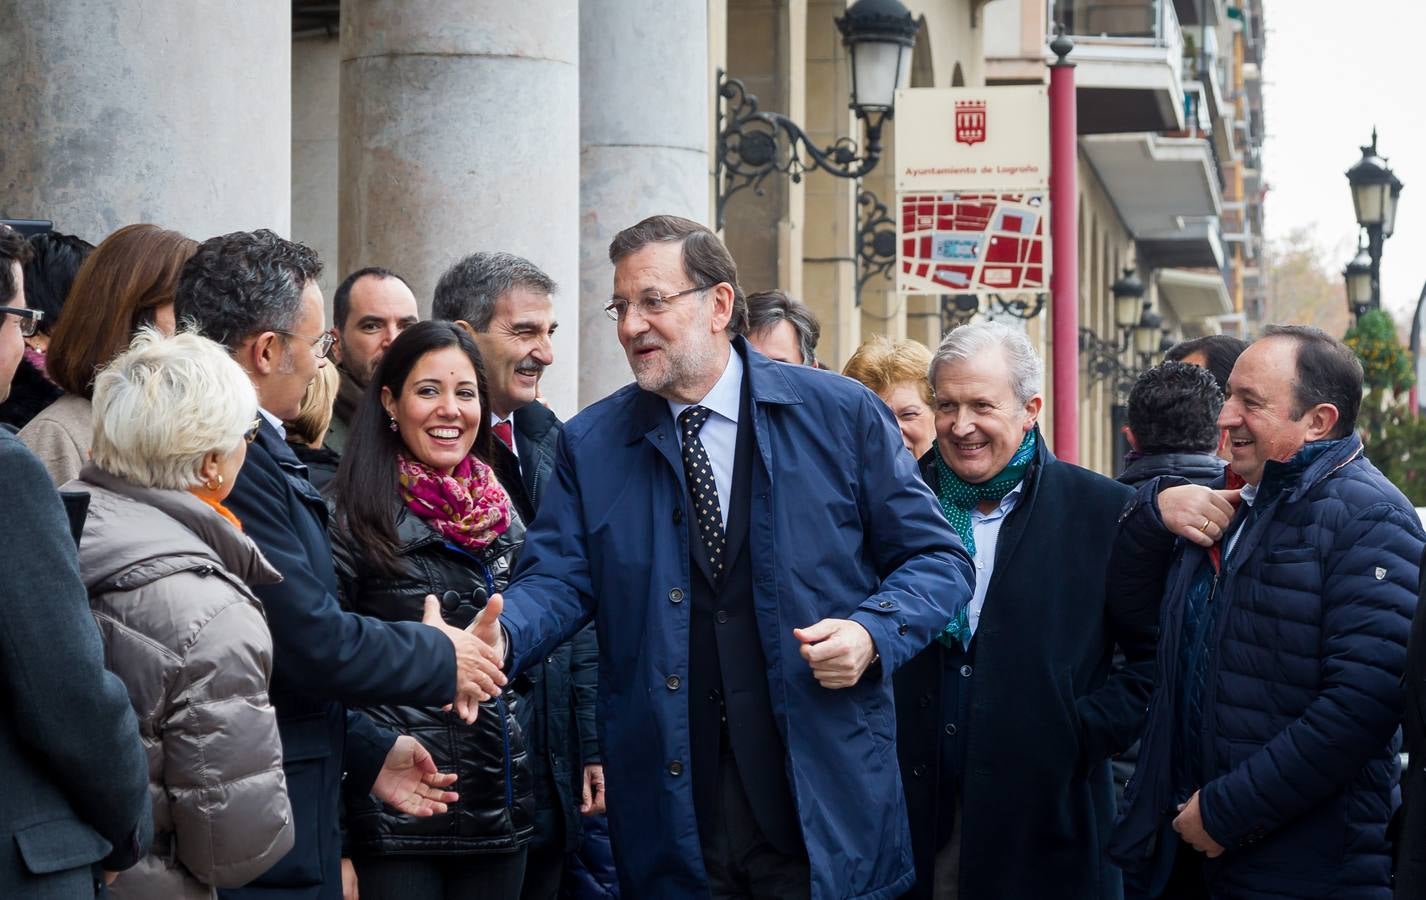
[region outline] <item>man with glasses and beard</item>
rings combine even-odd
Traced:
[[[493,597],[473,632],[506,657],[508,673],[522,672],[591,620],[599,641],[600,738],[609,780],[608,804],[614,855],[625,897],[891,898],[914,882],[909,832],[895,755],[890,674],[944,628],[972,594],[970,560],[916,471],[886,406],[865,387],[830,373],[772,362],[745,340],[748,312],[734,262],[717,236],[696,221],[656,215],[619,233],[610,247],[615,293],[607,308],[636,380],[567,422],[558,443],[553,475],[506,598]]]

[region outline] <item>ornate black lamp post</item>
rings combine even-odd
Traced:
[[[914,42],[921,23],[897,0],[858,0],[836,22],[850,57],[852,76],[851,107],[865,126],[865,152],[849,136],[820,149],[799,125],[780,113],[759,111],[757,97],[748,93],[743,83],[719,70],[716,102],[718,127],[715,169],[717,229],[722,229],[727,198],[750,185],[761,196],[763,182],[772,172],[782,172],[797,183],[804,172],[816,168],[842,178],[862,178],[880,162],[882,127],[893,116],[895,91],[904,85],[909,73]]]
[[[1381,300],[1380,275],[1380,263],[1384,241],[1393,234],[1399,197],[1404,185],[1390,168],[1386,159],[1379,156],[1377,148],[1377,135],[1374,128],[1371,145],[1361,147],[1362,157],[1345,173],[1351,188],[1355,213],[1359,227],[1365,230],[1367,237],[1366,252],[1370,268],[1370,294],[1367,308],[1379,308]],[[1349,281],[1349,298],[1355,314],[1365,311],[1352,297],[1352,288]],[[1357,263],[1355,259],[1349,266],[1349,271]]]

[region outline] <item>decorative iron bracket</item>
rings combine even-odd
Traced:
[[[716,226],[720,231],[724,226],[727,199],[750,186],[758,196],[764,195],[763,183],[769,175],[779,171],[799,183],[804,172],[820,169],[837,177],[859,179],[876,167],[881,155],[881,131],[890,111],[856,112],[865,123],[867,145],[864,155],[851,138],[843,137],[826,147],[818,148],[802,128],[781,113],[759,111],[757,97],[747,92],[745,84],[719,68],[716,98],[718,135],[715,158]]]

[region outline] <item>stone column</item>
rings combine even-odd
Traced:
[[[286,235],[289,229],[290,201],[291,5],[283,0],[175,3],[170,0],[67,0],[55,3],[0,0],[0,110],[4,110],[5,132],[0,159],[0,212],[6,216],[52,219],[56,228],[96,242],[121,225],[147,221],[202,239],[227,231],[267,227]]]
[[[334,37],[314,36],[292,41],[291,222],[292,238],[308,245],[318,252],[325,265],[320,283],[327,305],[330,325],[332,294],[346,273],[341,270],[338,249],[338,144],[340,53],[339,41]]]
[[[545,397],[563,418],[576,412],[579,365],[579,240],[578,21],[576,4],[563,0],[429,0],[343,0],[341,11],[341,113],[339,129],[340,269],[382,264],[406,275],[426,313],[436,281],[449,264],[476,250],[505,250],[529,258],[557,281],[556,314],[563,325],[555,337],[556,361],[542,385]]]
[[[579,405],[586,406],[633,379],[613,326],[602,310],[612,289],[612,269],[607,256],[608,243],[619,230],[659,212],[684,216],[710,225],[708,132],[713,89],[709,79],[707,0],[580,0],[580,142],[580,267],[578,323],[580,338]]]

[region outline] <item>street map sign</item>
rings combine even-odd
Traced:
[[[1049,121],[1047,92],[1043,85],[969,88],[917,88],[898,91],[896,148],[898,249],[897,292],[911,294],[1036,292],[1047,290],[1050,258],[1048,235]]]
[[[1048,281],[1048,203],[1046,193],[937,193],[899,194],[898,234],[900,255],[897,280],[897,292],[919,294],[1044,291]]]

